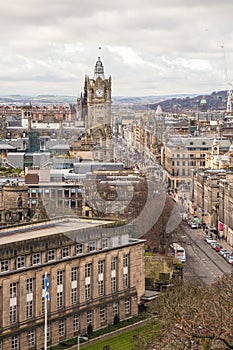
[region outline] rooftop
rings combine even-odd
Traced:
[[[86,229],[91,229],[92,232],[94,227],[98,232],[97,228],[102,228],[101,231],[103,231],[103,226],[111,224],[114,226],[115,221],[99,220],[88,219],[74,218],[66,218],[58,220],[43,223],[31,224],[18,227],[3,229],[0,234],[0,245],[12,243],[45,237],[56,235],[60,233],[66,235],[75,240],[77,233],[78,233]]]

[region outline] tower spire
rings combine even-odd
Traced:
[[[99,77],[100,77],[104,80],[105,79],[104,72],[104,67],[102,61],[100,60],[100,56],[99,56],[97,61],[95,65],[94,72],[94,80],[95,80]]]

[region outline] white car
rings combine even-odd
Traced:
[[[227,251],[227,252],[223,254],[224,259],[226,259],[226,261],[231,254],[230,253],[230,252]]]
[[[197,229],[198,227],[198,226],[195,222],[191,222],[190,225],[191,228],[193,229]]]
[[[227,249],[222,248],[219,252],[220,255],[223,255],[228,252]]]
[[[210,243],[211,247],[214,249],[218,243],[217,242],[216,240],[212,240]]]
[[[208,244],[209,242],[209,244],[214,241],[212,237],[211,236],[207,236],[205,239]]]
[[[226,259],[228,262],[228,263],[233,264],[233,256],[232,255],[228,255]]]

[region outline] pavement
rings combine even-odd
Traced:
[[[233,252],[233,247],[224,239],[220,238],[216,235],[212,233],[213,239],[217,241],[219,245],[223,247],[223,248],[228,250],[229,252]],[[201,229],[198,230],[201,231],[203,235],[203,237],[208,236],[206,235],[211,235],[211,232],[206,233],[206,232]]]

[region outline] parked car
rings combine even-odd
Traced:
[[[197,229],[198,228],[198,224],[194,222],[192,222],[191,221],[190,226],[192,229]]]
[[[227,252],[223,254],[224,259],[227,260],[230,255],[231,255],[230,252],[227,251]]]
[[[211,247],[214,249],[217,245],[218,244],[216,240],[212,240],[210,243]]]
[[[224,254],[228,252],[227,249],[223,248],[219,251],[219,254],[223,256]]]
[[[217,244],[214,249],[216,250],[214,251],[220,252],[221,249],[222,251],[222,246],[218,244]]]
[[[228,262],[228,263],[233,264],[233,256],[232,255],[228,255],[226,259]]]
[[[212,236],[206,236],[205,239],[206,242],[210,244],[213,240]]]

